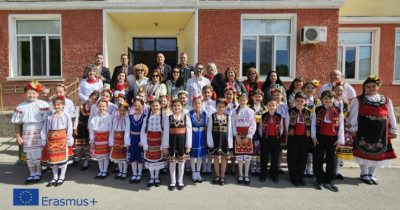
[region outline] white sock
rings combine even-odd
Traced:
[[[122,163],[123,162],[119,161],[116,163],[118,164],[119,172],[122,173],[123,169]]]
[[[368,172],[369,170],[368,174],[372,174],[370,175],[375,176],[377,168],[375,167],[368,167]]]
[[[154,179],[155,177],[154,178],[155,170],[148,170],[150,171],[150,175],[151,179]]]
[[[103,172],[104,170],[104,160],[98,160],[99,168],[100,172]]]
[[[122,163],[123,169],[123,173],[125,173],[126,175],[128,166],[126,162],[127,161],[123,161]]]
[[[368,174],[368,167],[365,165],[360,165],[361,173],[361,175],[365,175]]]
[[[307,173],[311,175],[313,174],[312,169],[311,171],[312,166],[311,168],[312,164],[313,154],[311,153],[308,154],[307,167]]]
[[[42,172],[42,168],[39,162],[36,166],[36,171],[35,175],[37,176],[41,176]]]
[[[153,178],[158,179],[159,177],[159,171],[161,170],[155,170],[155,176],[154,174],[155,177]]]
[[[143,164],[138,164],[138,175],[142,176],[140,175],[142,175]]]
[[[203,157],[202,160],[202,172],[206,172],[207,170],[207,157]]]
[[[338,175],[339,174],[340,164],[341,161],[337,161],[336,175]]]
[[[238,164],[239,176],[243,176],[243,160],[238,160]]]
[[[195,171],[200,172],[201,167],[202,163],[202,158],[196,158],[197,160],[197,169],[196,167],[197,170]]]
[[[137,174],[137,169],[138,163],[136,162],[132,162],[134,163],[131,163],[133,175],[136,176]]]
[[[250,161],[244,161],[245,169],[244,173],[245,175],[243,176],[247,176],[248,178],[249,174]]]
[[[65,178],[66,171],[67,169],[67,165],[69,164],[66,164],[64,168],[63,166],[61,169],[61,172],[59,178],[60,179],[64,180]]]
[[[283,153],[281,149],[278,156],[278,169],[282,170],[281,164],[282,162],[282,153]]]
[[[196,159],[197,158],[190,158],[190,163],[192,172],[196,172],[196,166],[195,168],[196,161],[195,163]]]
[[[58,166],[54,165],[52,168],[53,175],[53,179],[58,180]]]
[[[105,159],[103,163],[104,163],[103,170],[104,173],[106,173],[108,169],[109,163],[109,159],[107,159],[109,158]]]
[[[36,164],[31,161],[27,161],[27,164],[30,171],[30,176],[35,176],[36,172]]]
[[[176,183],[176,163],[174,162],[170,162],[169,165],[170,174],[171,178],[171,186],[174,186]]]
[[[209,157],[207,157],[207,172],[211,172],[211,169],[213,158]]]
[[[178,162],[178,182],[179,184],[183,184],[184,166],[185,167],[184,163],[182,162]]]

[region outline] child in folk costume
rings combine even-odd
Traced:
[[[316,88],[321,86],[320,82],[316,80],[311,80],[313,81],[306,82],[303,87],[303,90],[307,97],[306,102],[304,106],[309,112],[310,110],[311,115],[313,115],[314,111],[317,107],[321,106],[322,104],[319,98],[314,96],[316,89]],[[314,148],[312,141],[309,150],[307,162],[306,169],[304,172],[304,178],[313,178],[314,176],[312,169],[313,152]]]
[[[42,156],[42,166],[52,166],[53,174],[53,178],[47,185],[47,187],[54,186],[58,186],[62,185],[65,179],[65,175],[67,167],[68,158],[71,153],[73,153],[71,147],[69,147],[73,145],[74,140],[72,135],[73,131],[71,116],[63,112],[65,106],[65,98],[62,94],[54,98],[52,102],[54,111],[55,111],[53,115],[48,116],[42,128],[41,133],[41,140],[44,150]],[[58,175],[58,169],[61,169],[61,173]]]
[[[141,87],[138,90],[137,97],[140,97],[143,101],[145,105],[144,106],[143,111],[142,109],[142,114],[148,115],[150,108],[150,107],[147,103],[146,92],[145,88]],[[133,113],[132,111],[130,114],[130,116],[132,112],[133,115]]]
[[[135,111],[132,115],[129,115],[130,127],[130,146],[127,151],[126,162],[132,166],[133,175],[129,183],[138,183],[142,180],[143,160],[143,147],[141,143],[140,134],[142,127],[144,121],[146,117],[146,115],[142,113],[145,104],[141,97],[135,97],[133,100],[133,107],[130,109]]]
[[[110,100],[112,97],[112,91],[109,89],[105,89],[101,92],[100,96],[102,100],[107,101],[108,105],[106,110],[106,114],[107,112],[110,116],[113,112],[113,111],[118,109],[117,105],[114,104],[110,102]],[[91,108],[91,111],[89,117],[89,122],[91,122],[92,118],[95,116],[99,115],[99,111],[97,107],[97,104],[93,104]]]
[[[211,85],[205,85],[202,89],[203,102],[202,109],[202,110],[206,112],[208,117],[212,115],[212,114],[216,112],[216,101],[212,100],[211,98],[213,94],[213,89]],[[214,158],[209,157],[208,153],[207,155],[203,157],[202,162],[202,170],[201,175],[210,175],[212,174],[211,170],[212,160]],[[206,148],[207,146],[207,141],[206,143]]]
[[[207,136],[208,152],[210,157],[214,159],[214,167],[216,175],[213,181],[214,184],[220,184],[221,186],[225,184],[225,173],[227,165],[227,161],[231,156],[231,150],[233,146],[233,138],[231,121],[231,117],[225,113],[226,106],[228,105],[229,101],[223,98],[219,98],[216,102],[216,112],[210,115],[208,119]],[[220,169],[219,162],[221,162],[221,171]]]
[[[120,106],[118,105],[126,102],[126,96],[120,93],[119,93],[114,96],[115,100],[116,103],[114,103],[118,106]],[[115,109],[115,111],[114,109],[110,115],[112,116],[112,118],[119,116],[119,109]],[[127,111],[126,116],[128,116],[129,111],[129,107],[128,109],[128,113]]]
[[[163,146],[165,155],[168,155],[170,164],[169,164],[171,179],[171,183],[168,188],[171,191],[175,189],[176,183],[176,163],[178,163],[178,184],[177,189],[181,191],[184,187],[183,179],[184,171],[184,164],[186,160],[190,159],[189,154],[191,150],[192,142],[192,124],[189,116],[182,113],[183,103],[179,100],[175,100],[172,102],[173,110],[173,114],[169,116],[164,122],[165,131],[163,135]]]
[[[339,172],[341,161],[346,160],[352,160],[353,158],[352,148],[353,144],[352,136],[350,134],[347,121],[346,119],[348,115],[349,103],[349,102],[343,100],[342,96],[345,88],[345,83],[341,82],[342,81],[338,81],[332,84],[332,88],[335,94],[335,98],[334,103],[335,106],[342,110],[343,114],[344,122],[344,144],[340,145],[337,151],[337,157],[338,159],[336,169],[336,180],[343,180],[344,178]]]
[[[118,105],[118,116],[113,118],[112,122],[112,126],[109,140],[109,144],[111,151],[110,155],[110,159],[114,162],[118,164],[119,172],[115,178],[116,179],[121,179],[122,181],[126,180],[127,176],[127,172],[126,153],[130,145],[130,126],[129,118],[127,114],[129,108],[129,104],[125,102]]]
[[[233,134],[235,138],[234,147],[234,154],[238,162],[239,175],[238,179],[238,183],[242,185],[243,181],[246,185],[250,185],[249,172],[250,161],[254,153],[254,146],[252,138],[256,131],[257,126],[255,114],[253,110],[247,107],[248,98],[246,94],[242,93],[238,98],[239,104],[240,105],[232,115]],[[243,178],[243,160],[245,165],[244,176]]]
[[[148,183],[148,187],[154,186],[159,187],[161,183],[159,179],[159,171],[164,168],[163,153],[162,141],[163,125],[163,116],[161,108],[161,104],[157,98],[151,95],[148,99],[151,108],[149,114],[146,118],[142,127],[140,136],[144,151],[144,158],[146,162],[145,166],[149,169],[150,173],[150,179]]]
[[[101,79],[97,78],[98,73],[97,72],[98,70],[96,65],[92,64],[91,64],[86,67],[85,72],[85,76],[86,78],[81,80],[78,93],[78,97],[81,99],[81,103],[83,104],[87,102],[88,98],[88,96],[95,90],[99,90],[101,93],[103,90],[103,83]]]
[[[260,136],[261,150],[261,172],[260,181],[265,182],[267,175],[267,171],[269,155],[271,158],[271,164],[269,174],[274,183],[279,183],[278,174],[279,174],[278,167],[278,160],[280,149],[280,136],[283,132],[283,122],[282,118],[280,114],[276,112],[277,108],[277,102],[273,99],[267,102],[268,112],[263,114],[258,126],[259,126],[258,131]]]
[[[160,102],[163,115],[165,115],[167,117],[172,114],[170,107],[169,95],[160,95],[159,100]],[[165,161],[165,165],[161,172],[161,174],[165,175],[166,174],[168,173],[168,161]],[[168,160],[168,157],[166,156],[163,157],[165,158],[163,159]]]
[[[88,101],[84,104],[79,105],[77,110],[75,119],[74,124],[74,135],[75,139],[74,141],[76,156],[77,157],[74,161],[75,164],[79,162],[85,156],[85,161],[81,169],[81,171],[87,170],[89,166],[90,152],[89,137],[88,122],[91,109],[91,106],[96,103],[99,97],[99,92],[93,91],[89,96]]]
[[[343,114],[342,110],[334,105],[335,93],[331,90],[326,90],[322,92],[321,97],[323,105],[316,108],[313,115],[311,131],[311,136],[314,146],[313,163],[313,170],[317,179],[315,188],[321,191],[324,187],[336,193],[338,190],[334,183],[336,175],[337,156],[336,152],[340,144],[344,144],[344,129]],[[323,168],[324,160],[325,156],[326,168],[325,173]]]
[[[249,108],[253,110],[255,112],[257,127],[261,120],[261,116],[265,113],[267,112],[267,108],[263,105],[262,104],[264,94],[261,90],[258,89],[250,91],[250,95],[251,93]],[[259,141],[261,136],[256,132],[253,137],[253,141],[255,150],[255,154],[252,158],[250,162],[250,174],[255,175],[257,172],[257,174],[261,174],[260,163],[260,141]],[[256,163],[255,165],[253,164]]]
[[[98,161],[100,172],[96,175],[95,179],[105,179],[108,175],[107,171],[109,163],[109,155],[110,151],[108,145],[109,144],[110,130],[112,126],[112,119],[111,115],[106,112],[108,105],[108,100],[100,99],[97,103],[98,114],[91,119],[88,126],[89,127],[90,139],[89,143],[90,143],[92,157],[97,159]]]
[[[200,170],[202,165],[202,158],[206,156],[206,135],[207,117],[207,113],[202,110],[203,103],[202,102],[203,99],[201,95],[194,95],[192,101],[193,110],[190,111],[188,115],[189,115],[192,126],[192,146],[190,154],[190,160],[192,172],[192,181],[195,183],[202,183],[203,180],[200,174]],[[196,164],[197,161],[197,166]]]
[[[228,101],[228,104],[225,110],[225,113],[229,116],[231,117],[235,110],[238,108],[239,105],[236,101],[235,103],[236,94],[236,90],[231,86],[227,86],[225,89],[225,97]],[[231,175],[236,176],[236,170],[235,166],[236,158],[233,156],[231,156]],[[234,142],[234,139],[233,140]]]
[[[183,111],[181,111],[185,114],[187,114],[193,109],[192,106],[191,106],[187,104],[188,100],[188,92],[185,91],[185,90],[181,90],[177,93],[179,101],[181,101],[183,106]],[[191,166],[189,160],[187,160],[185,166],[185,173],[186,175],[190,175],[191,173]]]
[[[287,158],[290,180],[294,186],[305,186],[306,184],[303,179],[303,175],[306,165],[307,161],[307,157],[310,146],[311,136],[311,123],[312,117],[311,112],[304,108],[307,96],[301,91],[296,93],[295,98],[295,105],[293,108],[289,109],[286,115],[285,125],[288,132],[287,154]]]
[[[40,83],[36,81],[32,81],[31,83],[28,83],[24,89],[24,92],[26,100],[18,105],[15,109],[12,116],[11,122],[14,126],[16,137],[16,141],[19,145],[23,145],[23,150],[26,154],[26,161],[30,171],[30,175],[25,182],[26,184],[39,181],[41,178],[42,173],[41,169],[40,160],[42,153],[43,148],[41,143],[41,139],[40,132],[43,124],[49,114],[51,114],[51,110],[49,105],[46,101],[38,100],[39,92],[43,89]],[[22,125],[22,137],[21,134],[21,123]]]
[[[276,112],[281,115],[281,119],[283,123],[283,125],[287,125],[285,123],[287,119],[286,120],[286,115],[289,109],[289,106],[283,102],[284,97],[282,89],[278,88],[274,88],[270,90],[270,91],[272,98],[273,99],[277,101],[277,108]],[[285,173],[284,172],[281,166],[282,158],[282,149],[287,149],[287,133],[286,126],[283,126],[283,132],[281,136],[280,137],[280,147],[278,161],[278,170],[279,174],[283,175]]]
[[[389,97],[378,93],[380,85],[382,85],[382,80],[375,76],[369,76],[363,84],[363,94],[352,100],[350,107],[349,128],[354,140],[353,143],[353,151],[354,161],[360,165],[361,173],[361,179],[364,183],[377,185],[379,182],[375,176],[377,168],[381,168],[390,167],[390,160],[397,158],[392,146],[391,139],[395,139],[397,136],[396,120],[392,102]]]

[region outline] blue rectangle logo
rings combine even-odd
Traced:
[[[39,204],[39,190],[37,189],[13,189],[13,205],[16,206],[38,206]]]

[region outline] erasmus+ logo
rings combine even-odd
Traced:
[[[13,189],[13,205],[16,206],[39,206],[39,189]],[[93,200],[85,199],[50,199],[47,197],[42,197],[42,206],[87,206],[91,204],[95,205],[98,201],[96,201],[93,197]]]

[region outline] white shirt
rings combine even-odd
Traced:
[[[227,113],[230,117],[232,114],[233,113],[234,113],[239,106],[240,105],[236,102],[231,102],[226,106],[225,113],[226,115]],[[234,105],[235,107],[235,108],[233,107]]]
[[[253,110],[247,107],[241,108],[239,106],[240,111],[238,115],[237,115],[235,110],[232,115],[232,122],[233,132],[233,136],[235,136],[238,134],[237,129],[237,127],[249,127],[248,132],[246,137],[251,138],[252,138],[256,131],[256,127],[257,127],[256,123],[256,119],[255,114]]]
[[[212,115],[212,114],[216,112],[216,101],[210,99],[210,100],[207,101],[203,100],[202,110],[206,112],[208,117]]]
[[[345,143],[344,138],[344,122],[343,111],[341,111],[339,115],[339,120],[338,125],[339,123],[339,129],[337,134],[338,140],[337,140],[339,144],[343,144]],[[317,131],[316,130],[316,114],[314,114],[312,115],[311,132],[311,138],[316,138]],[[324,120],[325,123],[332,123],[332,121],[331,120],[326,118],[327,115],[325,115]],[[332,115],[331,118],[333,117]]]
[[[81,100],[81,102],[82,104],[87,102],[88,99],[90,94],[95,90],[99,90],[100,94],[102,92],[103,88],[103,84],[102,80],[99,79],[98,81],[92,84],[88,83],[87,80],[88,78],[84,79],[83,78],[80,82],[79,88],[78,95]]]
[[[207,85],[211,85],[210,80],[202,76],[200,78],[194,77],[191,78],[187,81],[186,90],[188,93],[188,105],[192,105],[193,96],[196,95],[201,95],[202,93],[202,88]]]
[[[43,126],[42,125],[41,136],[41,142],[44,147],[48,138],[48,132],[52,130],[66,130],[66,138],[67,144],[68,146],[72,146],[74,142],[74,137],[73,139],[72,132],[73,130],[71,117],[68,114],[64,113],[58,116],[54,115],[52,115],[48,116]]]
[[[74,118],[76,115],[75,106],[71,99],[65,98],[65,106],[63,110],[63,113],[67,114],[72,118]],[[51,100],[49,103],[50,107],[51,106],[53,114],[55,112],[54,109],[52,102]]]
[[[185,147],[187,148],[191,148],[192,146],[192,124],[189,116],[182,113],[178,116],[173,115],[174,119],[178,121],[180,121],[184,116],[186,119],[186,138]],[[170,125],[169,116],[166,116],[164,120],[164,127],[165,131],[163,134],[163,148],[169,148],[169,133]]]
[[[112,127],[111,132],[109,136],[109,146],[114,146],[114,132],[117,131],[124,131],[124,147],[129,146],[130,146],[130,124],[129,117],[127,116],[122,117],[118,116],[112,119]]]
[[[346,83],[345,82],[344,88],[343,97],[342,95],[343,100],[347,102],[348,101],[351,99],[355,98],[357,96],[355,91],[353,87],[350,85]],[[331,83],[327,83],[322,86],[321,87],[318,94],[318,97],[321,98],[321,95],[323,91],[328,90],[332,90],[332,85]]]
[[[110,130],[112,127],[112,116],[107,113],[103,114],[105,115],[97,115],[92,118],[88,126],[89,130],[89,136],[90,142],[88,143],[94,143],[95,137],[95,132],[110,132]]]
[[[47,118],[47,116],[51,114],[51,110],[50,105],[46,102],[41,100],[37,100],[33,102],[31,102],[25,101],[17,105],[17,106],[14,111],[12,116],[11,123],[15,124],[36,123],[43,123]]]
[[[207,143],[208,147],[214,147],[214,142],[212,134],[213,126],[213,119],[211,114],[208,118],[207,135]],[[227,128],[227,132],[228,148],[233,148],[233,139],[232,126],[231,119],[232,118],[228,117]],[[224,120],[222,119],[226,116],[225,115],[221,116],[216,113],[215,112],[215,116],[216,116],[218,120]]]
[[[91,121],[94,116],[98,116],[99,115],[98,112],[97,103],[91,106],[91,109],[88,122],[92,122]],[[114,110],[118,109],[118,107],[114,104],[110,102],[108,102],[108,106],[106,110],[106,114],[107,113],[111,115],[112,114]]]

